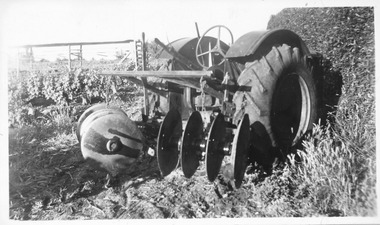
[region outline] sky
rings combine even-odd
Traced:
[[[13,46],[31,44],[104,41],[116,41],[130,39],[140,39],[143,31],[149,42],[157,38],[166,43],[184,37],[196,37],[195,21],[197,22],[201,34],[210,27],[216,25],[226,25],[232,32],[235,39],[250,31],[257,30],[266,30],[267,24],[271,16],[276,14],[286,7],[301,7],[328,6],[331,2],[319,0],[308,1],[304,0],[294,0],[288,1],[272,0],[159,0],[61,0],[0,0],[1,8],[1,38],[5,46]],[[41,57],[47,56],[64,57],[67,52],[67,48],[52,48],[34,49],[34,54]],[[84,51],[84,57],[102,54],[106,51],[115,51],[127,46],[104,46],[88,47]],[[334,1],[336,5],[347,4],[348,0],[341,3]]]
[[[245,33],[254,30],[265,30],[270,16],[277,13],[284,7],[280,4],[270,5],[262,1],[229,1],[225,0],[213,1],[209,0],[177,1],[171,0],[159,1],[111,0],[107,1],[103,0],[87,1],[89,0],[73,1],[18,0],[7,3],[4,15],[4,41],[7,46],[13,46],[29,44],[37,44],[71,42],[116,41],[130,39],[140,39],[143,31],[149,42],[157,38],[166,43],[184,37],[196,37],[195,21],[197,22],[201,34],[212,26],[222,24],[231,29],[236,39]],[[97,53],[103,54],[108,51],[121,47],[129,47],[124,45],[112,46],[108,45],[92,47],[86,46],[84,50],[84,57],[90,57]],[[67,52],[67,48],[52,48],[34,49],[34,54],[41,57],[54,55],[60,57]]]
[[[201,34],[210,27],[216,25],[226,25],[232,32],[235,39],[250,31],[257,30],[266,30],[270,16],[276,14],[286,7],[301,7],[317,5],[324,1],[239,0],[193,0],[189,1],[179,0],[95,0],[63,0],[59,1],[53,0],[1,0],[3,6],[1,14],[2,24],[2,38],[5,46],[13,46],[31,44],[38,44],[72,42],[115,41],[130,39],[141,39],[141,33],[145,32],[147,40],[151,41],[157,38],[165,43],[184,37],[196,37],[195,21],[197,22]],[[53,55],[57,57],[64,57],[67,52],[67,48],[52,48],[34,49],[35,56],[41,58]],[[127,46],[96,46],[96,48],[87,47],[84,51],[85,57],[102,54],[104,52],[126,47]]]
[[[223,24],[230,28],[235,35],[239,36],[253,29],[265,30],[270,15],[277,13],[283,8],[282,4],[269,5],[263,1],[242,0],[238,1],[221,0],[217,1],[205,0],[179,1],[167,0],[163,1],[143,0],[111,0],[107,1],[101,0],[90,1],[86,0],[76,1],[54,1],[36,0],[28,1],[16,0],[9,3],[5,13],[5,32],[6,41],[11,45],[83,41],[99,41],[133,39],[140,38],[141,32],[145,32],[148,39],[152,39],[156,37],[160,39],[175,39],[188,36],[196,36],[195,23],[197,21],[201,32],[214,25]]]

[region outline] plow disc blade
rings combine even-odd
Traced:
[[[181,137],[182,133],[182,121],[180,113],[176,110],[170,110],[167,114],[162,123],[159,132],[157,142],[157,154],[158,166],[162,176],[166,176],[172,172],[178,166],[179,160],[179,154],[178,143]]]
[[[213,122],[208,136],[206,147],[206,168],[207,174],[209,181],[213,182],[216,178],[219,172],[224,156],[224,150],[223,150],[225,142],[226,131],[226,127],[223,114],[220,112]]]
[[[186,178],[190,178],[194,174],[197,169],[199,165],[199,161],[201,158],[202,152],[200,142],[203,136],[203,123],[201,115],[198,111],[194,111],[191,115],[188,120],[183,134],[181,148],[181,163],[183,172]]]
[[[233,166],[233,171],[236,189],[240,187],[243,180],[245,171],[247,166],[247,153],[250,143],[250,123],[248,114],[245,114],[243,118],[240,122],[236,131],[232,145],[231,162]]]

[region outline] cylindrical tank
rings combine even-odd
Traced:
[[[79,132],[81,151],[84,158],[97,168],[106,170],[108,172],[113,176],[126,171],[130,164],[133,164],[140,155],[143,148],[143,137],[140,131],[134,122],[130,120],[126,114],[121,109],[113,108],[100,108],[88,115],[81,124]]]
[[[197,38],[182,38],[167,44],[171,47],[177,52],[189,60],[197,64],[196,55],[196,49],[197,43],[199,39]],[[200,44],[200,48],[201,48],[200,52],[206,52],[210,50],[210,46],[215,46],[217,42],[217,39],[213,37],[205,36]],[[162,51],[158,58],[172,59],[171,70],[184,70],[184,69],[180,62],[175,60],[174,57],[167,52],[166,51]],[[220,63],[224,59],[222,55],[218,54],[213,54],[213,58],[214,64]],[[225,53],[229,49],[228,45],[221,41],[220,42],[220,46]],[[209,65],[209,59],[208,55],[203,55],[202,59],[205,65]]]

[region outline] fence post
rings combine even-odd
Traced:
[[[70,72],[71,70],[71,45],[69,45],[69,51],[68,62],[68,66]]]
[[[82,45],[80,45],[80,50],[79,54],[80,60],[80,66],[82,69],[82,58],[83,60],[82,53]]]
[[[17,48],[17,78],[19,78],[20,70],[20,57],[19,48]]]

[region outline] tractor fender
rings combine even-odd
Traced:
[[[293,48],[297,46],[300,50],[301,55],[306,55],[310,53],[306,45],[302,39],[295,33],[289,30],[283,29],[274,29],[276,30],[264,31],[254,31],[247,33],[239,38],[229,49],[226,54],[226,58],[242,63],[249,61],[253,61],[258,59],[265,55],[271,51],[273,46],[285,44]]]

